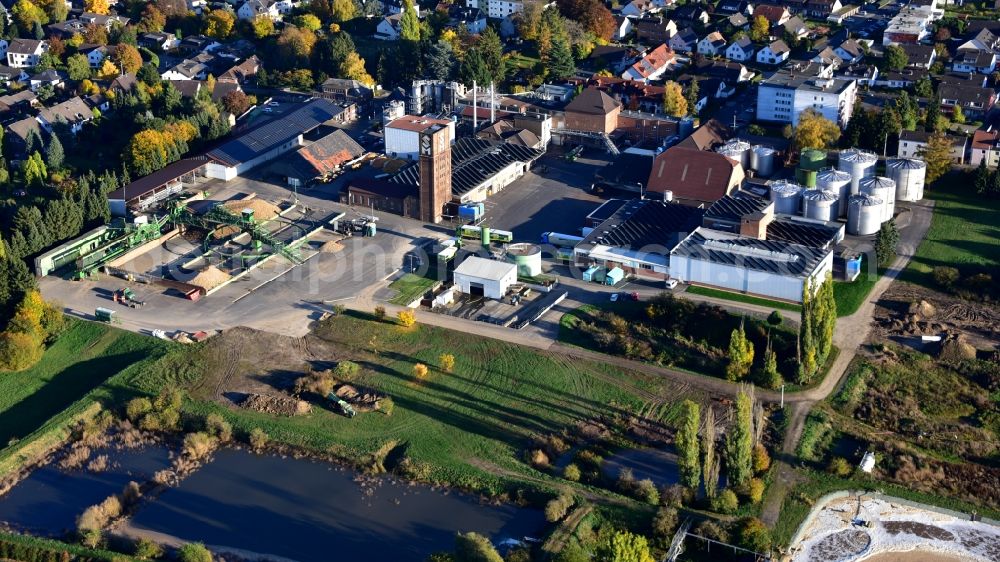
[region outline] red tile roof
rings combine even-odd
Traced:
[[[997,144],[1000,133],[995,131],[975,130],[972,140],[972,148],[975,149],[989,150],[994,148]]]
[[[632,65],[632,69],[642,77],[647,78],[670,63],[675,57],[674,52],[665,44],[661,44],[660,46],[652,50],[648,54]]]
[[[782,20],[788,13],[787,8],[782,6],[768,5],[758,5],[753,12],[753,16],[764,16],[770,23],[775,24]]]
[[[742,171],[737,162],[718,153],[679,146],[675,146],[662,153],[655,158],[647,185],[650,192],[662,193],[670,191],[675,199],[703,202],[713,202],[728,194],[734,175],[742,176]]]

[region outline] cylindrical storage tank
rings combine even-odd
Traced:
[[[483,226],[481,229],[481,241],[482,245],[487,246],[491,245],[491,232],[489,227]]]
[[[868,194],[883,201],[883,206],[882,223],[892,219],[894,214],[895,184],[891,179],[884,177],[869,177],[861,180],[860,185],[861,192]]]
[[[796,180],[802,185],[807,188],[811,188],[816,187],[817,175],[817,171],[803,168],[798,168],[796,171]]]
[[[881,219],[884,207],[883,201],[865,193],[851,195],[848,208],[847,233],[861,236],[874,234],[879,231],[881,224]]]
[[[716,151],[720,154],[730,159],[740,163],[742,166],[743,153],[736,147],[727,144],[719,147]]]
[[[766,146],[757,146],[752,149],[751,154],[751,168],[756,172],[758,176],[768,177],[773,174],[774,162],[774,149]]]
[[[507,252],[508,259],[517,266],[518,276],[523,277],[536,277],[542,274],[542,268],[541,249],[538,245],[526,243],[517,243],[507,246]]]
[[[801,151],[799,167],[806,170],[817,171],[825,167],[826,167],[827,154],[825,151],[817,149],[806,149]]]
[[[803,190],[802,186],[785,180],[778,180],[770,183],[770,197],[775,206],[774,213],[794,215],[799,213],[801,205],[801,194]]]
[[[874,153],[868,152],[858,149],[849,149],[840,152],[838,162],[838,169],[851,175],[850,194],[853,195],[859,193],[860,187],[860,179],[867,177],[873,177],[875,174],[875,168],[879,158]]]
[[[832,168],[827,168],[819,172],[817,176],[816,187],[830,191],[838,194],[838,209],[837,216],[845,216],[847,212],[847,205],[850,194],[851,174]]]
[[[803,203],[803,215],[807,218],[826,221],[836,221],[839,210],[838,202],[839,196],[837,192],[817,188],[804,191],[802,195]]]
[[[888,159],[887,166],[887,174],[896,184],[896,200],[911,202],[922,200],[926,174],[926,163],[920,160],[907,158]]]
[[[740,155],[740,157],[734,159],[740,162],[743,169],[749,169],[751,164],[751,160],[752,146],[747,142],[737,139],[732,139],[724,145],[732,152]]]

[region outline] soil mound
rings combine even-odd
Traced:
[[[340,241],[336,240],[331,240],[326,242],[320,247],[320,251],[326,253],[335,253],[343,250],[343,245]]]
[[[206,290],[210,290],[224,283],[232,277],[214,266],[208,266],[187,282],[203,288]]]
[[[306,402],[283,396],[256,394],[258,393],[250,393],[239,405],[243,408],[259,412],[275,415],[291,416],[304,414],[311,412],[311,406]]]

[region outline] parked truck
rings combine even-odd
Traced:
[[[112,299],[116,302],[132,308],[137,308],[142,306],[146,303],[137,299],[134,292],[129,288],[126,287],[115,291],[112,296]]]
[[[340,413],[346,417],[351,418],[355,417],[357,412],[349,403],[337,396],[335,392],[331,391],[327,396],[327,399],[334,403]]]

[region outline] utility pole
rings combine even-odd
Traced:
[[[781,386],[781,391],[780,408],[783,409],[784,407],[784,392],[785,386],[783,383]]]

